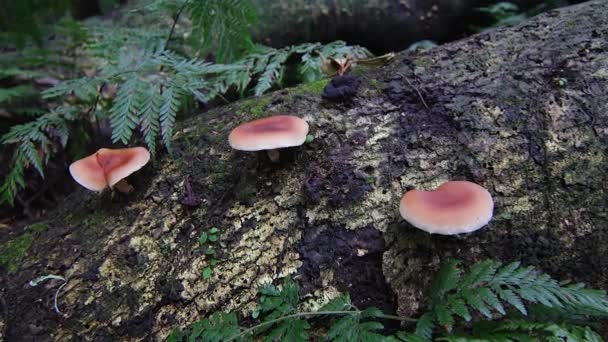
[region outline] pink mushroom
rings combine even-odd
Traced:
[[[298,117],[287,115],[276,115],[242,124],[232,130],[228,138],[230,146],[235,149],[245,151],[253,151],[266,150],[271,161],[276,162],[279,158],[278,148],[282,148],[302,145],[305,142],[309,129],[308,123],[302,119]]]
[[[150,154],[147,149],[140,147],[135,148],[113,149],[102,148],[92,155],[74,162],[70,165],[69,169],[72,176],[79,184],[88,189],[94,191],[102,191],[108,187],[115,187],[119,192],[128,193],[133,191],[133,187],[126,182],[125,178],[134,172],[142,168],[150,160]]]
[[[412,225],[427,232],[448,235],[472,232],[481,228],[491,220],[493,213],[493,201],[489,192],[484,188],[474,183],[466,181],[449,181],[432,191],[412,190],[405,193],[400,202],[400,212],[402,217]]]

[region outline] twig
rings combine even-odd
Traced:
[[[183,4],[178,10],[174,16],[172,26],[170,31],[165,42],[165,47],[168,45],[174,33],[176,25],[181,14],[186,7],[189,2],[189,0],[188,0],[183,3]]]
[[[431,110],[430,109],[421,93],[418,88],[414,86],[411,82],[404,74],[400,73],[397,73],[404,79],[405,79],[408,84],[414,89],[422,103],[427,110]]]

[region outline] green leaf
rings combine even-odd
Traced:
[[[339,311],[350,310],[352,306],[350,298],[351,297],[347,294],[341,294],[341,295],[333,299],[329,302],[320,308],[318,311]]]
[[[202,272],[202,276],[204,279],[208,279],[212,277],[213,271],[211,267],[205,267]]]
[[[162,96],[162,104],[160,108],[160,116],[161,134],[165,146],[170,152],[172,147],[172,139],[175,120],[180,104],[180,98],[181,96],[179,88],[172,84],[168,87],[164,89]]]
[[[269,334],[263,340],[269,342],[275,341],[298,342],[303,342],[308,341],[308,329],[310,329],[310,326],[307,321],[298,319],[292,320],[284,320],[271,330]]]
[[[424,313],[418,320],[416,324],[415,335],[419,336],[426,339],[431,339],[434,327],[435,327],[433,316],[431,313]]]
[[[137,100],[136,102],[137,87],[139,84],[137,78],[129,78],[126,82],[122,84],[118,90],[115,100],[111,109],[110,122],[112,129],[112,142],[120,142],[124,144],[128,144],[133,131],[137,124],[136,110]]]
[[[207,242],[208,238],[208,234],[205,232],[201,232],[201,233],[198,240],[200,245],[202,246]]]
[[[218,240],[218,236],[216,235],[209,235],[209,241],[214,242]]]
[[[219,232],[219,229],[215,227],[213,227],[209,229],[209,233],[211,234],[215,234]]]

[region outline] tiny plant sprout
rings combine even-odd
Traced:
[[[100,192],[108,187],[114,188],[120,192],[129,193],[133,191],[133,187],[126,182],[125,178],[148,163],[150,156],[148,150],[142,147],[134,147],[136,148],[113,149],[101,148],[92,155],[74,162],[70,165],[69,170],[74,180],[87,189]]]
[[[427,232],[445,235],[450,235],[473,232],[484,226],[491,220],[493,213],[493,200],[489,192],[484,188],[474,183],[466,181],[451,181],[443,184],[433,191],[413,190],[407,192],[400,201],[400,212],[402,217],[412,225]]]
[[[279,153],[278,149],[283,148],[302,145],[305,142],[309,129],[308,123],[302,119],[291,115],[276,115],[242,124],[232,130],[229,136],[229,143],[231,147],[237,150],[248,151],[255,151],[266,150],[269,158],[273,162],[277,162],[279,158]]]
[[[314,139],[313,135],[308,134],[307,136],[306,134],[305,142],[308,143],[312,143],[312,142]]]

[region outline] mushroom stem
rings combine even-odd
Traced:
[[[267,150],[267,153],[269,158],[271,162],[277,162],[279,159],[280,155],[278,149],[270,149],[272,150]]]
[[[128,194],[134,191],[134,187],[129,184],[126,180],[127,179],[123,179],[121,180],[115,184],[114,184],[113,188],[114,188],[118,191],[125,194]]]

